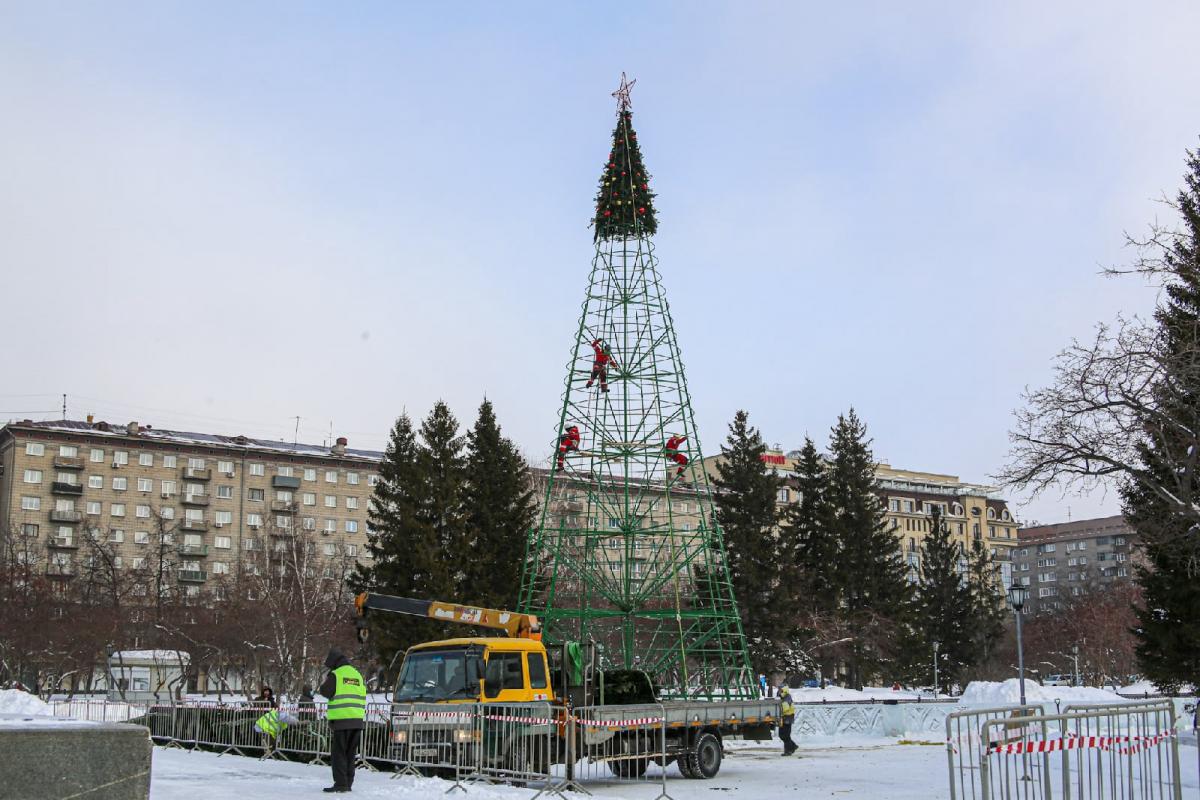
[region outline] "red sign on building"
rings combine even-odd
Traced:
[[[764,453],[760,457],[764,463],[775,465],[782,465],[786,464],[786,457],[781,454],[777,454]]]

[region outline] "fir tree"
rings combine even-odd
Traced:
[[[430,599],[455,600],[465,578],[464,564],[473,555],[469,549],[466,531],[466,510],[464,506],[465,462],[463,451],[465,442],[460,434],[457,421],[444,402],[439,400],[422,424],[416,456],[416,467],[424,483],[424,492],[419,510],[419,520],[431,529],[440,557],[432,578],[431,594],[424,595]]]
[[[995,559],[980,539],[974,539],[968,557],[968,582],[971,600],[972,636],[974,648],[973,666],[988,663],[1004,634],[1004,623],[1007,616],[1004,607],[1003,589]]]
[[[595,240],[631,237],[641,234],[654,235],[657,225],[653,194],[648,185],[650,177],[646,171],[636,133],[632,126],[632,112],[623,104],[618,113],[618,122],[613,134],[612,148],[601,177],[596,199],[596,211],[593,223]]]
[[[374,489],[368,512],[367,549],[371,557],[369,565],[358,565],[352,582],[354,591],[370,591],[409,597],[425,597],[439,588],[435,583],[442,558],[433,529],[423,520],[421,512],[426,487],[417,465],[417,444],[410,418],[404,413],[395,422],[379,471],[379,478]],[[421,620],[388,614],[376,614],[371,621],[372,642],[383,664],[391,664],[394,657],[411,645],[436,634],[437,627]]]
[[[935,506],[930,530],[924,541],[923,556],[915,602],[915,629],[925,641],[925,653],[932,653],[934,641],[938,643],[938,683],[950,687],[976,659],[973,631],[974,619],[971,587],[960,566],[965,559],[959,545],[952,541],[949,527],[942,518],[939,509]],[[934,676],[929,672],[930,683]]]
[[[839,607],[841,594],[833,568],[839,559],[839,543],[834,526],[834,517],[828,501],[828,469],[810,438],[806,437],[794,473],[800,500],[787,508],[782,535],[793,566],[790,575],[783,575],[784,580],[792,583],[792,593],[799,604],[814,612],[831,612]]]
[[[464,577],[461,594],[465,601],[500,609],[515,608],[527,535],[536,513],[529,469],[513,442],[502,436],[491,402],[484,399],[474,428],[468,434],[464,490],[466,541]]]
[[[1167,277],[1165,296],[1155,314],[1161,352],[1156,358],[1162,370],[1155,392],[1154,420],[1146,420],[1146,434],[1139,448],[1139,458],[1149,478],[1127,483],[1122,492],[1126,519],[1136,532],[1146,555],[1146,564],[1137,566],[1137,578],[1143,590],[1143,605],[1138,609],[1137,654],[1144,675],[1164,689],[1175,690],[1183,683],[1200,684],[1200,529],[1168,505],[1161,493],[1151,491],[1147,484],[1170,487],[1176,497],[1197,497],[1197,472],[1189,466],[1195,462],[1200,421],[1200,338],[1200,154],[1188,152],[1185,186],[1176,197],[1184,228],[1160,242],[1159,270]]]
[[[882,673],[884,667],[892,664],[911,598],[911,594],[896,538],[885,524],[885,514],[874,472],[875,465],[865,427],[851,408],[848,415],[841,415],[831,434],[828,500],[833,510],[840,556],[834,567],[835,580],[842,593],[841,611],[853,638],[848,657],[849,681],[856,688],[861,688],[865,679]]]
[[[738,411],[729,427],[730,432],[722,449],[723,458],[717,465],[715,506],[717,519],[724,534],[731,582],[753,662],[758,669],[768,668],[764,661],[775,659],[776,641],[787,634],[778,620],[791,609],[777,602],[781,559],[778,550],[776,497],[782,481],[767,469],[763,457],[766,447],[758,430],[750,426],[746,411]]]

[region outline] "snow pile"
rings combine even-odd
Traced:
[[[1128,685],[1120,687],[1117,691],[1122,694],[1153,695],[1165,694],[1159,687],[1150,681],[1144,679]],[[1185,694],[1194,693],[1194,688],[1189,684],[1184,684],[1179,688],[1180,693]]]
[[[1043,686],[1026,678],[1025,683],[1026,702],[1030,704],[1051,703],[1057,701],[1077,703],[1121,703],[1129,701],[1110,691],[1089,687]],[[1010,679],[1003,682],[973,681],[967,686],[959,700],[960,705],[983,706],[1000,706],[1018,704],[1020,700],[1020,680]]]
[[[31,717],[36,716],[52,716],[52,711],[50,706],[39,698],[22,690],[14,689],[0,690],[0,714],[23,716]]]

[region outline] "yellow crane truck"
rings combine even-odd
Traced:
[[[596,644],[568,642],[548,650],[541,640],[541,627],[536,615],[363,592],[355,598],[359,640],[367,642],[371,612],[395,613],[491,629],[504,635],[454,638],[417,644],[406,650],[393,695],[391,737],[393,750],[403,761],[428,756],[442,763],[469,763],[464,752],[475,745],[468,721],[457,732],[442,719],[435,725],[415,724],[408,715],[414,703],[531,705],[541,709],[551,707],[559,720],[576,709],[590,706],[589,721],[597,724],[574,726],[576,741],[567,746],[567,726],[529,724],[527,735],[544,737],[550,727],[558,733],[549,757],[553,763],[567,763],[569,754],[612,754],[607,764],[613,773],[626,777],[641,775],[651,761],[665,765],[676,761],[684,777],[709,779],[718,773],[723,756],[723,739],[732,736],[768,741],[779,720],[779,698],[719,701],[691,700],[659,700],[650,675],[638,670],[600,670]],[[542,749],[515,746],[513,753],[546,752]],[[665,719],[665,759],[659,721]]]

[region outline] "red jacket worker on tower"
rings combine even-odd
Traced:
[[[578,450],[581,438],[578,426],[570,426],[565,434],[561,437],[558,450],[557,465],[557,469],[561,471],[564,466],[564,456],[569,452]]]
[[[664,454],[667,460],[679,464],[676,474],[676,478],[683,473],[688,462],[688,458],[678,450],[687,437],[687,435],[681,436],[671,436],[664,445]]]
[[[614,368],[619,367],[605,341],[599,337],[590,342],[594,352],[594,360],[590,378],[585,387],[590,388],[595,380],[599,378],[601,392],[607,392],[607,370],[610,362]]]

